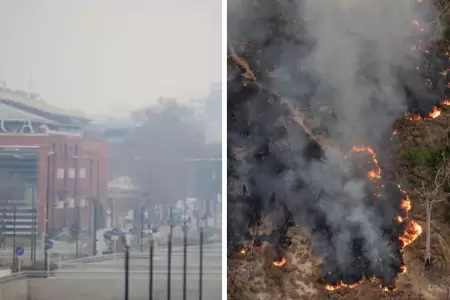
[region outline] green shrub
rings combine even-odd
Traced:
[[[433,149],[425,147],[413,147],[406,149],[401,152],[401,156],[405,159],[407,163],[409,168],[412,168],[421,166],[430,168],[435,169],[441,165],[443,161],[443,153],[447,158],[450,153],[450,146],[446,146],[437,149]]]
[[[428,162],[432,160],[432,155],[430,149],[423,147],[412,147],[402,151],[401,155],[406,161],[409,167],[411,167],[424,166],[428,164]]]

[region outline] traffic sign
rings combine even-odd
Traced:
[[[120,235],[120,229],[116,228],[113,228],[112,230],[112,234],[117,236]]]
[[[46,249],[52,249],[53,247],[53,241],[51,240],[46,240],[46,245],[45,243]]]
[[[17,256],[22,256],[24,252],[24,248],[22,247],[16,247],[16,250],[15,251]]]
[[[171,217],[171,225],[176,226],[180,224],[182,219],[182,213],[180,212],[172,212]]]

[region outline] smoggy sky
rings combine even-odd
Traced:
[[[215,0],[46,0],[0,0],[0,80],[6,80],[7,87],[14,89],[32,90],[45,98],[47,102],[69,109],[80,108],[90,114],[116,113],[154,103],[159,96],[177,97],[180,101],[207,96],[211,83],[220,81],[221,71],[221,0]]]

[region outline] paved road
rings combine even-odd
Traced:
[[[96,262],[84,263],[78,263],[64,264],[62,270],[57,272],[64,274],[68,274],[69,272],[78,273],[86,273],[97,274],[104,273],[108,275],[116,273],[123,273],[124,267],[124,261],[123,257],[118,257],[114,259]],[[203,256],[203,269],[204,273],[221,275],[221,253],[210,252],[206,251]],[[149,260],[148,255],[144,254],[143,256],[139,257],[132,255],[130,262],[130,272],[136,273],[141,273],[145,274],[149,272]],[[164,274],[167,272],[168,264],[168,258],[167,253],[158,252],[160,253],[155,253],[153,261],[153,269],[155,273],[160,273]],[[187,273],[198,273],[199,271],[200,259],[198,250],[191,250],[187,252]],[[184,258],[182,253],[173,253],[171,263],[171,267],[172,273],[181,273],[183,269],[183,262]]]
[[[73,263],[66,265],[45,282],[58,287],[60,297],[63,289],[67,293],[75,294],[82,291],[84,299],[123,299],[124,275],[124,259],[119,257],[114,260],[109,260],[86,263]],[[221,300],[221,244],[217,245],[209,245],[204,249],[203,272],[203,298],[207,300]],[[130,299],[148,299],[148,286],[149,274],[148,253],[142,253],[141,257],[135,252],[130,259]],[[167,280],[167,249],[161,247],[155,251],[153,281],[155,299],[166,299],[166,293],[168,289]],[[186,277],[188,300],[198,299],[199,289],[199,254],[198,247],[189,247],[187,253],[187,273]],[[182,248],[173,248],[171,275],[171,283],[172,299],[181,299],[183,284],[183,257]],[[53,299],[46,288],[46,299]],[[39,283],[39,288],[43,288],[43,283]]]
[[[119,255],[107,260],[86,263],[78,262],[63,264],[63,268],[58,273],[65,276],[86,273],[99,275],[104,273],[107,276],[113,276],[117,273],[122,275],[124,268],[124,261],[123,256]],[[221,244],[212,244],[210,245],[205,245],[203,255],[203,269],[204,273],[213,274],[217,274],[220,278],[221,270]],[[149,272],[149,256],[148,252],[138,253],[140,252],[132,252],[130,262],[130,272],[138,274],[145,274]],[[155,250],[153,261],[153,269],[155,273],[166,274],[168,266],[168,255],[166,247],[160,247]],[[187,248],[187,272],[198,274],[200,261],[199,248],[195,246]],[[183,268],[183,249],[180,247],[174,247],[172,252],[171,269],[173,274],[181,273]]]

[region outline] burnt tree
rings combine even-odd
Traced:
[[[448,168],[446,159],[443,153],[442,155],[443,161],[441,165],[435,172],[434,176],[433,181],[427,184],[422,180],[420,189],[415,189],[416,193],[422,197],[423,203],[425,210],[426,215],[425,228],[426,240],[425,245],[424,262],[426,266],[431,265],[431,230],[432,210],[434,205],[441,202],[445,201],[449,195],[449,194],[445,192],[444,186],[449,183],[450,173],[450,169]]]

